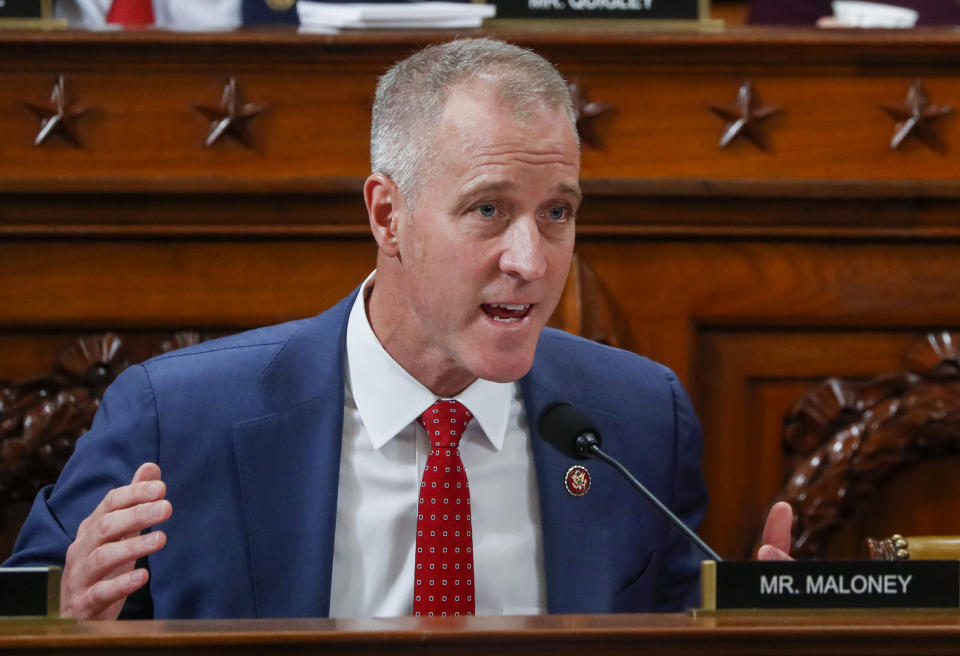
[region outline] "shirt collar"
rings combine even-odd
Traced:
[[[366,299],[374,286],[375,270],[365,280],[355,300],[348,320],[346,340],[347,362],[347,381],[361,420],[374,448],[378,449],[403,430],[439,398],[397,363],[385,350],[371,328],[366,311]],[[502,448],[507,428],[511,403],[516,389],[516,383],[498,383],[482,379],[478,379],[459,394],[454,397],[470,410],[485,436],[498,451]]]

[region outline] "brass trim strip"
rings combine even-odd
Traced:
[[[493,27],[502,26],[515,26],[519,25],[529,27],[535,26],[556,28],[559,24],[574,23],[582,27],[596,27],[598,23],[628,22],[630,27],[634,29],[641,26],[648,26],[657,29],[688,29],[694,27],[713,29],[723,26],[723,21],[711,19],[711,0],[698,0],[697,19],[690,19],[598,18],[515,18],[501,19],[496,18],[484,20],[484,25]],[[497,0],[472,0],[472,4],[497,4]]]
[[[706,560],[701,562],[701,606],[700,611],[716,611],[716,585],[717,563],[713,560]]]
[[[48,30],[58,29],[65,29],[69,26],[67,19],[47,18],[8,18],[6,19],[0,19],[0,29]]]
[[[62,569],[58,566],[51,566],[48,568],[47,589],[47,617],[55,618],[59,618],[60,614],[60,589]]]
[[[483,20],[484,28],[494,29],[529,29],[548,30],[556,32],[566,32],[587,30],[594,31],[623,32],[633,33],[643,31],[717,31],[725,26],[723,20],[717,19],[666,19],[616,18],[494,18]]]

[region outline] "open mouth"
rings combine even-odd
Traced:
[[[511,323],[518,322],[525,318],[532,307],[532,304],[515,304],[498,303],[494,304],[482,304],[481,306],[484,312],[495,321],[503,323]]]

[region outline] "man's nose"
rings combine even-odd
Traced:
[[[535,280],[545,275],[547,268],[547,263],[544,251],[544,239],[534,218],[522,218],[514,221],[504,234],[505,244],[500,260],[500,269],[509,274],[518,276],[526,280]]]

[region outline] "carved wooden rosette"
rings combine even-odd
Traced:
[[[943,332],[929,335],[905,353],[905,370],[881,375],[860,384],[836,378],[828,379],[799,399],[785,420],[784,449],[799,459],[776,498],[790,502],[796,512],[791,551],[796,557],[810,557],[822,554],[845,519],[851,516],[858,504],[898,471],[924,458],[939,454],[960,451],[960,360],[957,340],[960,335]]]
[[[43,486],[55,481],[74,448],[76,440],[89,428],[106,387],[132,362],[122,339],[112,332],[99,335],[79,338],[59,351],[51,373],[17,382],[0,381],[0,503],[15,500],[30,500]],[[157,353],[200,342],[197,333],[178,333],[158,347]]]

